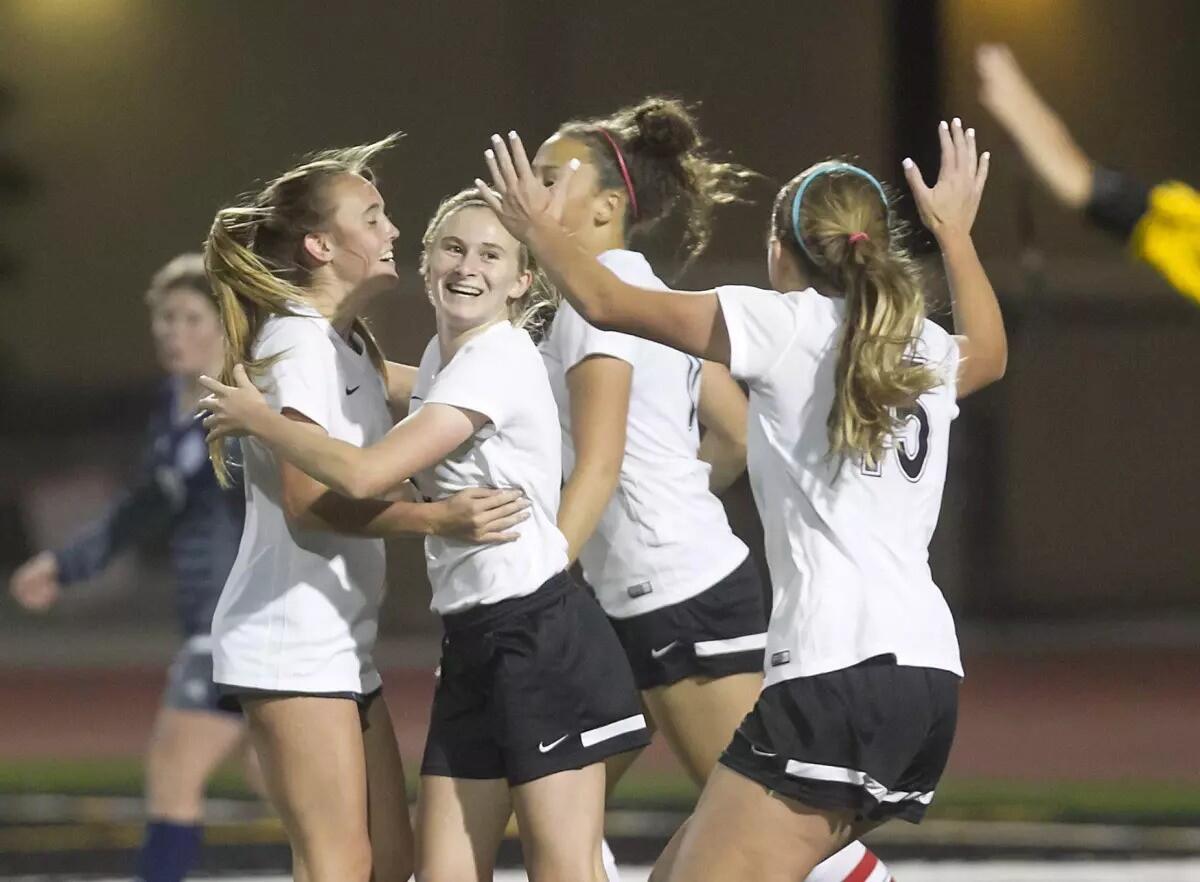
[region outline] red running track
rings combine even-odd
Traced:
[[[1055,654],[987,654],[966,658],[968,677],[963,686],[958,735],[949,770],[955,777],[1021,780],[1139,780],[1200,783],[1200,650],[1106,650]],[[140,667],[102,670],[9,668],[0,672],[0,756],[3,760],[137,757],[142,751],[157,707],[164,670]],[[393,670],[385,673],[385,690],[404,757],[410,765],[419,762],[433,686],[432,675],[427,671]],[[660,737],[641,762],[647,767],[669,769],[674,762]]]

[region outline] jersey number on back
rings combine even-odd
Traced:
[[[909,481],[916,482],[922,477],[929,451],[930,420],[928,414],[919,401],[914,407],[899,409],[895,413],[900,423],[900,429],[886,445],[879,461],[873,464],[862,463],[862,474],[870,476],[881,476],[889,451],[893,449],[902,472]]]

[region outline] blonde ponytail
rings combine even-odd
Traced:
[[[289,314],[311,302],[306,289],[311,273],[302,258],[304,236],[320,228],[325,210],[321,200],[325,184],[342,174],[357,174],[374,181],[369,164],[380,152],[396,143],[399,133],[369,144],[322,151],[269,183],[261,192],[242,204],[218,210],[205,243],[204,261],[227,341],[221,382],[233,384],[232,369],[241,363],[253,381],[263,375],[275,358],[254,359],[251,351],[267,318]],[[386,376],[385,360],[374,336],[361,316],[354,319],[352,329],[362,340],[371,361],[381,375]],[[221,486],[230,486],[231,480],[223,442],[209,443],[209,455]]]
[[[898,245],[899,227],[892,222],[882,186],[866,172],[842,162],[816,165],[791,181],[776,198],[772,233],[811,272],[819,287],[828,285],[845,297],[845,315],[836,361],[834,401],[826,422],[831,456],[859,458],[867,465],[877,465],[889,438],[901,427],[898,411],[913,406],[919,397],[942,382],[932,367],[921,363],[917,347],[927,313],[923,285],[914,260]]]

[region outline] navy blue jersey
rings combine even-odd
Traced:
[[[209,633],[214,609],[237,552],[241,536],[245,504],[241,487],[221,490],[208,460],[204,427],[190,416],[176,417],[177,383],[169,380],[149,419],[146,450],[136,480],[101,518],[67,546],[55,551],[60,581],[65,585],[93,577],[104,569],[117,553],[166,533],[176,586],[177,609],[184,634],[189,637]],[[241,469],[233,468],[235,478]]]

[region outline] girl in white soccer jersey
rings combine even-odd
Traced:
[[[466,485],[521,488],[532,504],[517,543],[483,548],[433,538],[425,545],[434,610],[441,616],[446,634],[423,766],[418,826],[418,878],[433,880],[488,879],[510,813],[515,807],[531,879],[602,879],[596,870],[602,832],[606,757],[643,746],[649,740],[629,667],[616,637],[596,601],[567,576],[567,542],[556,525],[561,479],[561,443],[557,409],[541,357],[527,330],[552,302],[524,248],[505,231],[474,190],[445,201],[430,223],[424,241],[423,273],[439,330],[426,349],[412,393],[410,415],[381,440],[364,447],[302,430],[279,414],[239,372],[239,389],[210,382],[213,435],[248,432],[274,453],[348,496],[369,497],[385,493],[412,476],[426,497],[441,498]]]
[[[564,303],[542,346],[563,429],[565,483],[557,523],[625,648],[645,707],[692,779],[702,788],[737,725],[751,709],[761,689],[767,617],[760,577],[745,544],[734,535],[717,495],[745,469],[746,398],[726,367],[639,337],[595,329]],[[542,145],[533,161],[533,173],[550,187],[572,159],[581,162],[564,205],[563,223],[583,247],[622,280],[641,287],[667,289],[643,255],[628,248],[630,239],[647,236],[668,220],[682,221],[684,236],[679,245],[691,261],[708,246],[715,206],[736,201],[751,172],[709,157],[692,113],[678,100],[652,97],[602,118],[566,122]],[[858,867],[879,863],[857,843],[815,877],[813,882],[839,882]],[[609,760],[607,786],[610,794],[638,754],[629,752]]]
[[[958,339],[926,320],[924,298],[913,264],[896,242],[885,191],[866,171],[844,163],[823,163],[806,170],[779,192],[773,216],[769,266],[776,293],[735,286],[697,294],[662,293],[627,285],[596,263],[559,223],[565,192],[546,193],[513,135],[514,157],[496,137],[488,161],[498,193],[484,193],[507,227],[529,246],[585,318],[601,327],[635,333],[730,366],[750,386],[749,469],[764,528],[774,594],[764,691],[721,758],[689,822],[661,858],[655,877],[675,880],[800,879],[828,854],[891,816],[918,821],[932,798],[952,742],[961,669],[952,617],[928,570],[927,549],[940,504],[950,423],[957,412],[956,399],[1002,377],[1007,357],[1006,336],[994,294],[969,238],[987,172],[987,153],[977,162],[974,135],[957,121],[941,127],[942,167],[936,187],[928,189],[910,160],[904,167],[923,219],[941,245],[951,289]]]
[[[270,449],[249,439],[243,446],[246,518],[239,551],[212,618],[214,679],[227,697],[241,704],[262,763],[268,791],[286,826],[299,876],[311,882],[408,879],[413,869],[413,844],[400,758],[372,653],[384,580],[384,536],[441,532],[490,541],[516,518],[514,495],[467,491],[458,498],[434,503],[347,500],[275,456]],[[360,147],[327,151],[272,181],[253,200],[218,212],[207,241],[206,260],[226,335],[226,374],[242,363],[262,382],[272,403],[300,433],[364,444],[382,438],[390,426],[385,375],[394,377],[392,397],[407,400],[410,373],[395,365],[389,370],[359,313],[376,293],[398,287],[391,247],[396,234],[372,179],[369,163],[393,138]],[[211,450],[218,476],[227,482],[229,469],[216,442]],[[501,514],[478,532],[474,524]]]
[[[697,454],[715,454],[718,491],[736,478],[744,466],[745,397],[724,368],[641,338],[597,330],[564,304],[542,346],[563,429],[566,481],[558,521],[585,576],[620,635],[648,709],[693,778],[702,785],[728,735],[706,744],[725,716],[730,732],[752,704],[760,686],[766,619],[762,591],[746,546],[732,533],[719,499],[710,490],[711,467]],[[706,158],[694,119],[678,101],[652,98],[602,119],[568,122],[542,146],[533,162],[534,173],[550,186],[572,158],[582,162],[565,207],[564,223],[588,251],[625,281],[645,287],[666,288],[641,253],[626,249],[629,238],[676,214],[684,218],[691,258],[707,245],[714,204],[733,200],[748,172]],[[701,451],[700,424],[709,428],[707,449]]]

